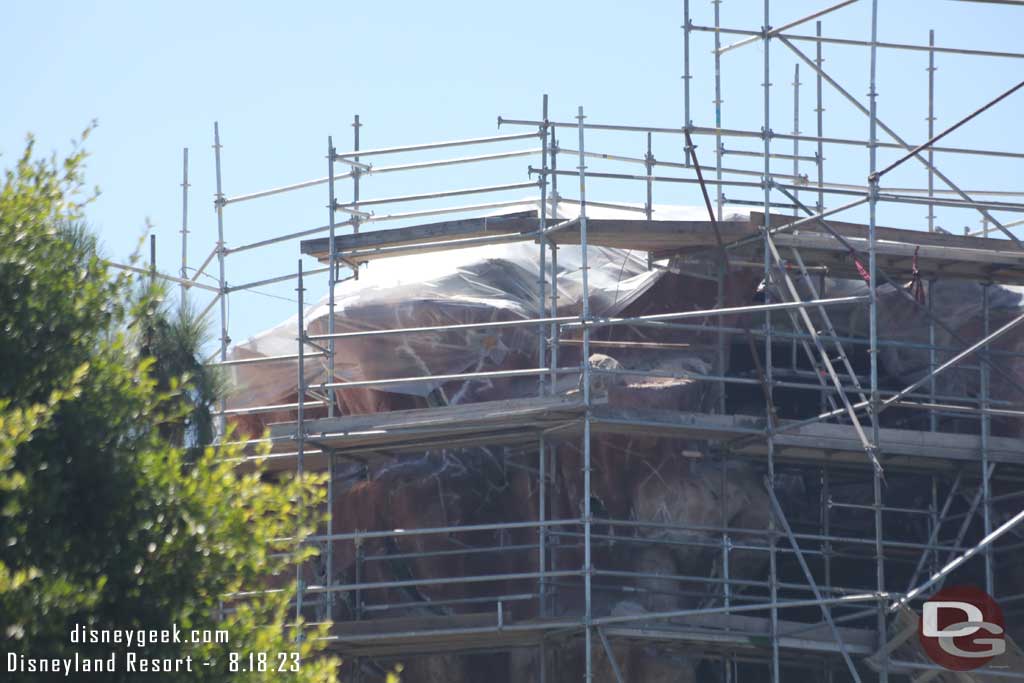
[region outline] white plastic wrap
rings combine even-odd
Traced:
[[[360,279],[341,282],[335,288],[335,333],[532,318],[540,315],[538,281],[538,244],[523,242],[421,254],[377,260],[360,270]],[[451,374],[518,367],[536,367],[537,329],[528,327],[429,332],[336,340],[334,381],[352,381]],[[594,315],[615,315],[648,290],[665,271],[647,268],[647,252],[592,247],[588,248],[590,307]],[[293,360],[232,366],[233,391],[229,408],[268,405],[294,401],[297,366]],[[582,288],[581,248],[566,244],[558,249],[558,315],[580,313]],[[231,348],[231,359],[296,353],[297,321],[294,317]],[[655,206],[655,216],[665,220],[704,220],[707,212],[701,207]],[[386,385],[377,391],[425,398],[439,389],[438,381]],[[329,308],[326,295],[305,316],[306,328],[311,335],[327,333]],[[307,383],[329,382],[326,359],[318,355],[305,364]],[[587,208],[593,218],[642,218],[643,213],[607,208]],[[577,204],[561,204],[557,221],[577,216]],[[535,202],[501,211],[506,213],[538,209]],[[445,396],[445,402],[465,402],[467,397]],[[372,406],[362,406],[358,412],[372,410]]]

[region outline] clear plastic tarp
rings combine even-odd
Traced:
[[[340,282],[335,287],[334,329],[338,333],[527,319],[541,316],[538,243],[520,242],[443,251],[376,260],[360,270],[359,279]],[[344,382],[465,373],[537,366],[538,329],[525,327],[419,332],[409,334],[347,338],[336,340],[333,381]],[[658,268],[648,269],[647,252],[588,247],[590,307],[593,316],[616,315],[652,287],[666,272]],[[228,408],[274,405],[295,400],[297,361],[279,361],[230,366],[233,390]],[[297,319],[293,317],[231,348],[230,360],[292,354],[297,352]],[[582,252],[580,246],[566,245],[558,247],[558,315],[577,315],[582,309]],[[305,326],[309,335],[327,334],[329,310],[327,295],[305,312]],[[441,381],[389,384],[376,391],[424,398],[441,389]],[[654,206],[655,216],[661,220],[707,220],[704,207]],[[325,356],[317,354],[304,364],[307,385],[332,381]],[[374,412],[369,393],[345,391],[350,403],[343,412]],[[587,207],[590,218],[644,218],[640,212],[602,207]],[[479,397],[443,396],[446,404],[486,398],[487,382],[476,382],[461,391],[482,392]],[[565,203],[552,221],[571,219],[578,215],[578,205]],[[503,209],[501,214],[538,209],[538,203],[525,202],[522,206]],[[746,220],[745,211],[729,211],[728,220]],[[318,354],[318,350],[307,346],[307,353]]]

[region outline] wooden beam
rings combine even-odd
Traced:
[[[917,244],[884,240],[876,243],[876,253],[881,267],[892,277],[910,279],[916,251],[919,272],[925,278],[967,279],[1012,284],[1024,284],[1024,251],[998,251],[952,246]],[[813,232],[803,232],[799,234],[781,234],[774,238],[779,247],[793,247],[798,249],[805,263],[827,266],[831,276],[859,278],[853,257],[846,248],[830,235]],[[846,239],[858,252],[867,253],[867,239],[857,236],[850,236]]]
[[[531,232],[536,231],[538,222],[534,212],[521,212],[491,217],[482,217],[445,221],[399,228],[369,231],[356,234],[336,235],[335,246],[338,251],[387,247],[421,245],[439,241]],[[313,256],[322,262],[327,260],[329,237],[301,241],[301,253]]]
[[[335,248],[341,254],[361,262],[413,253],[413,247],[420,251],[430,251],[429,245],[434,245],[438,251],[461,247],[455,240],[506,235],[522,235],[522,239],[535,241],[539,223],[537,217],[520,213],[502,216],[473,218],[336,236]],[[648,221],[640,219],[588,219],[588,243],[595,246],[646,251],[700,248],[713,246],[716,239],[708,221]],[[756,233],[757,227],[745,221],[727,221],[718,224],[725,240],[736,240]],[[301,251],[323,262],[327,260],[328,239],[324,238],[302,241]],[[550,239],[557,244],[580,244],[579,231],[577,226],[552,233]],[[411,247],[406,252],[395,247]],[[374,252],[386,248],[390,251]],[[464,246],[476,246],[470,242]]]
[[[990,251],[1003,251],[1020,253],[1009,240],[980,237],[970,237],[945,233],[931,233],[921,230],[877,226],[876,231],[877,239],[914,245],[928,245]],[[848,238],[868,239],[868,225],[835,220],[829,218],[825,220],[835,231]],[[797,229],[796,234],[814,233],[829,234],[814,221]],[[771,223],[774,228],[792,222],[794,218],[773,213]],[[764,225],[764,216],[763,212],[751,211],[750,220],[753,225]]]
[[[878,227],[877,251],[881,266],[895,278],[909,278],[913,269],[914,252],[918,251],[918,267],[925,277],[970,279],[1011,284],[1024,284],[1024,251],[1013,249],[1006,240],[925,232],[900,228]],[[476,238],[507,238],[511,241],[535,241],[540,222],[531,211],[499,216],[468,218],[335,237],[336,250],[343,256],[360,262],[432,251],[442,251],[477,246]],[[709,221],[686,221],[594,218],[588,221],[588,243],[594,246],[647,251],[659,258],[680,254],[700,254],[715,246],[714,234]],[[857,270],[847,248],[811,222],[795,232],[776,235],[776,242],[783,247],[798,247],[808,267],[827,267],[831,275],[838,277],[858,277]],[[751,212],[749,221],[723,221],[719,226],[724,241],[728,243],[757,234],[764,214]],[[858,250],[866,251],[868,227],[860,224],[830,220],[829,224]],[[320,238],[302,242],[302,252],[326,262],[328,239]],[[551,234],[549,239],[558,244],[579,244],[578,225]],[[772,226],[780,226],[792,221],[788,216],[772,215]],[[741,256],[761,248],[758,242],[738,249]]]

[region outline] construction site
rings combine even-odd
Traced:
[[[208,228],[189,227],[189,203],[199,204],[184,161],[181,271],[171,278],[218,321],[215,364],[224,367],[233,389],[219,411],[221,438],[244,444],[243,470],[327,474],[327,522],[312,539],[320,554],[281,581],[296,581],[295,619],[331,623],[328,648],[344,660],[341,680],[431,682],[844,681],[1024,681],[1024,523],[1024,248],[1016,231],[1024,222],[1024,188],[980,188],[961,160],[1001,163],[1010,184],[1021,177],[1024,150],[963,146],[991,108],[1024,110],[1019,85],[970,104],[965,117],[936,116],[937,61],[971,60],[1017,74],[1024,55],[937,41],[879,42],[877,0],[859,40],[827,37],[852,0],[794,18],[779,1],[721,20],[722,2],[685,2],[680,7],[680,57],[684,111],[651,127],[604,122],[574,102],[563,118],[552,116],[557,92],[525,105],[520,118],[499,118],[495,135],[391,146],[360,146],[362,121],[309,153],[312,180],[229,195],[221,126],[215,126],[216,189]],[[972,586],[995,598],[1005,624],[1005,652],[967,672],[937,664],[919,639],[921,603],[947,586]],[[906,78],[928,89],[912,131],[890,128],[876,103],[876,67],[881,52],[900,54]],[[295,192],[326,208],[324,225],[279,227],[268,239],[248,240],[233,212]],[[731,52],[758,52],[760,127],[722,127]],[[298,300],[290,320],[267,319],[260,335],[232,341],[228,309],[231,296],[269,286]],[[266,257],[267,277],[239,285],[231,266],[284,244],[294,256],[286,265]],[[501,168],[503,183],[443,187],[444,171],[465,165]],[[857,83],[829,73],[840,48],[865,65]],[[690,87],[714,84],[713,119],[702,121]],[[389,195],[387,180],[398,175],[425,179],[421,192]],[[831,124],[823,97],[858,117]],[[792,83],[770,82],[779,63],[794,73]],[[189,241],[208,257],[189,264]]]

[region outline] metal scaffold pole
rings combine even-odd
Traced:
[[[683,76],[684,86],[684,114],[683,129],[688,131],[692,124],[690,106],[690,83],[691,79],[690,62],[690,47],[691,25],[690,9],[689,0],[683,0],[683,5],[684,23],[683,27],[684,35],[684,72]]]
[[[646,135],[646,150],[644,156],[645,171],[647,176],[645,187],[645,198],[644,211],[646,220],[651,221],[653,217],[653,168],[655,160],[652,150],[652,133],[648,132]]]
[[[557,312],[552,309],[549,313],[546,292],[546,258],[548,241],[546,237],[548,210],[547,196],[548,180],[548,95],[544,94],[542,100],[542,115],[543,123],[540,129],[542,144],[541,156],[542,170],[539,180],[540,188],[539,229],[542,236],[539,245],[538,317],[555,317]],[[538,616],[547,617],[546,603],[548,586],[545,575],[547,563],[546,547],[548,540],[544,523],[547,518],[547,495],[548,479],[547,472],[548,448],[545,435],[542,431],[538,439],[538,519],[540,523],[537,534],[538,542]],[[547,360],[545,337],[547,327],[542,324],[537,328],[538,342],[538,368],[544,368]],[[537,652],[539,676],[542,683],[546,680],[546,662],[547,658],[545,642],[542,638]],[[545,374],[540,374],[538,384],[538,395],[543,396],[545,392]],[[552,372],[549,392],[554,395],[555,391],[554,380],[556,375]]]
[[[764,238],[763,261],[765,292],[770,292],[771,272],[770,236],[771,232],[771,168],[770,89],[771,85],[770,66],[771,25],[770,20],[770,0],[764,0],[762,33],[763,43],[763,118],[762,127],[763,149],[763,207],[764,217],[763,234]],[[772,411],[773,404],[772,319],[771,312],[765,311],[764,369],[766,398],[767,430],[768,489],[775,490],[775,420]],[[770,600],[773,606],[770,612],[771,678],[773,683],[782,683],[778,634],[778,610],[774,606],[778,601],[777,537],[773,532],[769,540],[769,566]],[[769,530],[774,531],[777,525],[773,516],[769,522]]]
[[[799,128],[800,84],[800,74],[799,63],[795,63],[794,67],[793,94],[793,163],[792,170],[794,181],[797,187],[793,189],[794,200],[793,215],[795,218],[799,216],[799,208],[797,205],[797,200],[799,196],[800,175],[799,138],[801,132]]]
[[[714,7],[714,25],[716,29],[714,36],[714,55],[715,97],[714,101],[715,109],[715,125],[716,133],[715,137],[716,155],[716,205],[717,217],[719,221],[723,220],[723,211],[725,200],[722,188],[722,163],[723,145],[721,133],[722,121],[721,64],[721,35],[717,29],[720,28],[720,12],[722,0],[711,0]]]
[[[723,568],[722,572],[724,580],[723,589],[723,606],[730,606],[732,590],[730,584],[730,555],[732,547],[732,540],[727,531],[722,534],[722,562]],[[725,660],[726,673],[725,678],[727,683],[732,683],[739,680],[738,669],[738,661],[734,652],[731,657]],[[721,496],[724,503],[728,501],[727,475],[728,469],[728,455],[723,452],[721,464]],[[725,520],[727,505],[723,505],[721,519]]]
[[[297,264],[297,353],[298,357],[297,368],[297,396],[295,441],[297,454],[296,461],[296,476],[300,486],[304,477],[305,455],[304,398],[306,390],[304,360],[305,334],[303,265],[300,257]],[[299,642],[303,641],[302,616],[304,585],[302,573],[303,567],[301,562],[296,562],[296,588],[295,609],[296,637]],[[301,510],[304,503],[301,490],[298,504]]]
[[[935,52],[934,48],[935,42],[935,33],[933,29],[929,31],[929,39],[928,43],[930,48],[928,52],[928,97],[927,136],[930,140],[935,134],[934,127],[935,119],[934,106],[935,84]],[[927,175],[928,198],[934,198],[934,149],[930,146],[927,152],[928,166]],[[928,204],[928,232],[935,232],[935,204]]]
[[[719,221],[723,220],[724,198],[722,179],[723,179],[723,144],[720,132],[722,120],[721,73],[721,37],[717,30],[714,35],[714,54],[715,98],[713,103],[715,107],[715,126],[716,130],[715,143],[716,151],[715,155],[716,203],[716,216]],[[727,371],[728,359],[726,349],[725,332],[719,328],[716,334],[717,372],[724,377]],[[720,308],[725,306],[726,275],[726,264],[720,260],[717,267],[716,290],[716,306]],[[718,384],[717,390],[718,394],[717,409],[723,415],[726,411],[726,389],[724,380]],[[720,7],[723,0],[712,0],[714,11],[714,27],[720,27]]]
[[[336,240],[336,224],[335,215],[337,208],[335,181],[335,158],[336,154],[332,137],[328,136],[327,148],[328,176],[328,216],[329,220],[328,247],[328,316],[327,325],[330,338],[328,339],[327,376],[329,382],[336,382],[335,365],[335,308],[337,274],[336,261],[337,257]],[[328,392],[328,416],[333,418],[335,410],[335,389],[331,388]]]
[[[927,75],[928,87],[927,134],[928,140],[934,136],[935,112],[934,96],[935,92],[935,33],[933,29],[929,31],[929,43]],[[936,331],[934,315],[928,315],[929,345],[929,372],[933,372],[937,365],[936,347]],[[929,199],[934,198],[934,149],[931,145],[927,151],[928,168],[927,173],[927,191]],[[936,232],[935,218],[935,203],[929,203],[927,219],[929,233]],[[927,306],[930,313],[934,310],[934,295],[935,279],[929,279]],[[939,416],[933,408],[928,414],[930,431],[937,432]],[[936,377],[931,376],[929,383],[929,403],[936,404]]]
[[[540,204],[538,213],[540,237],[538,241],[539,246],[538,281],[538,317],[544,319],[547,307],[546,294],[546,267],[548,238],[546,233],[548,212],[547,199],[548,177],[548,95],[544,94],[542,100],[542,123],[539,129],[542,142],[541,155],[541,173],[539,174]],[[545,338],[545,327],[542,323],[537,329],[538,345],[537,353],[538,357],[536,367],[544,367],[547,355],[547,346]],[[543,396],[545,392],[545,375],[538,375],[538,395]],[[550,314],[553,318],[556,314],[553,310]]]
[[[879,388],[878,308],[876,219],[878,195],[877,158],[877,95],[876,84],[877,62],[877,48],[874,44],[877,40],[878,18],[878,0],[872,0],[871,15],[871,35],[869,88],[868,92],[869,104],[869,213],[868,236],[869,264],[868,268],[869,308],[870,406],[872,429],[871,443],[877,460],[873,472],[873,486],[876,566],[876,588],[880,595],[885,592],[885,578],[883,538],[883,506],[879,415],[880,409]],[[881,599],[878,604],[877,629],[880,664],[879,681],[887,683],[889,670],[885,603]]]
[[[336,329],[335,312],[337,275],[336,260],[337,256],[336,241],[336,220],[335,149],[332,136],[328,136],[327,145],[328,179],[328,253],[328,332],[329,336],[327,351],[327,379],[333,383],[337,379],[335,371],[336,341],[333,335]],[[333,512],[334,506],[334,484],[336,465],[336,456],[333,450],[327,452],[328,465],[327,528],[328,535],[333,534],[334,528]],[[334,581],[334,542],[328,540],[326,550],[326,573],[328,584]],[[326,391],[328,417],[333,417],[336,409],[336,389],[331,388]],[[324,597],[325,616],[329,621],[333,616],[334,592],[328,592]],[[304,342],[300,337],[300,354]]]
[[[586,197],[586,174],[584,136],[584,111],[581,105],[578,109],[578,164],[580,205],[579,214],[581,259],[582,301],[581,322],[583,326],[582,335],[581,380],[584,406],[583,429],[583,472],[584,580],[585,605],[584,618],[585,640],[585,683],[590,683],[593,677],[592,580],[594,569],[592,563],[592,517],[591,500],[592,496],[591,431],[591,410],[590,323]]]
[[[360,180],[365,170],[360,161],[362,155],[358,154],[360,150],[360,130],[363,124],[360,121],[360,117],[357,113],[353,118],[353,150],[352,163],[351,175],[353,182],[353,195],[351,223],[354,234],[358,234],[360,230],[361,216],[359,211],[360,201]],[[353,275],[354,279],[358,279],[359,273],[357,268],[353,268]]]
[[[816,213],[825,212],[824,197],[824,179],[823,120],[824,108],[822,99],[823,91],[822,85],[821,70],[824,59],[822,53],[822,44],[819,40],[816,44],[816,52],[815,63],[818,68],[816,72],[816,127],[817,147],[815,155],[818,190]],[[820,38],[822,30],[821,21],[816,21],[816,35]]]
[[[550,143],[548,147],[550,154],[551,169],[550,215],[553,221],[558,221],[558,205],[559,197],[557,187],[557,155],[559,150],[554,126],[548,126],[550,133]],[[551,260],[550,281],[550,311],[552,319],[557,317],[558,303],[558,244],[551,240],[550,245]],[[556,322],[551,322],[549,335],[550,349],[550,372],[549,385],[553,396],[556,390],[559,343],[559,329]]]
[[[228,334],[227,307],[228,293],[227,289],[225,265],[226,251],[224,237],[224,226],[223,213],[225,204],[222,183],[221,148],[219,129],[219,122],[214,122],[215,181],[216,185],[215,205],[217,220],[217,242],[216,249],[218,264],[218,294],[220,318],[220,341],[219,357],[221,362],[227,361],[227,350],[230,340]],[[226,434],[226,419],[224,415],[226,408],[226,401],[222,398],[220,402],[221,415],[219,419],[219,429],[222,440]]]
[[[188,168],[188,148],[183,148],[183,170],[181,188],[182,186],[182,217],[181,238],[181,264],[179,275],[182,281],[180,284],[180,292],[182,305],[184,305],[188,292],[187,280],[188,278],[188,201],[189,177]]]
[[[833,550],[831,539],[831,479],[830,468],[827,462],[821,469],[821,524],[822,534],[825,539],[821,547],[823,563],[825,585],[829,587],[833,586],[832,562]],[[834,676],[832,669],[828,667],[826,673],[826,683],[832,683]]]
[[[351,159],[350,170],[352,181],[352,212],[349,219],[353,234],[358,234],[360,230],[360,202],[361,178],[366,168],[360,163],[361,155],[356,153]],[[333,520],[334,502],[333,497],[334,491],[333,482],[336,476],[337,464],[337,453],[333,449],[329,453],[329,475],[332,485],[328,501],[330,515],[329,520]],[[359,113],[353,116],[353,151],[357,153],[361,150],[360,134],[362,126]],[[339,267],[336,254],[331,253],[334,259],[329,265],[333,277],[337,280],[337,271]],[[356,607],[357,619],[362,617],[361,592],[356,592]],[[356,676],[357,682],[362,680],[362,661],[357,657],[356,664]],[[352,272],[352,279],[359,280],[359,264],[349,262]],[[361,571],[363,549],[360,544],[357,550],[357,570]],[[332,326],[336,324],[335,317],[334,302],[329,313]],[[337,393],[330,393],[332,408],[336,402]],[[332,365],[336,362],[335,350],[332,346],[331,353]],[[331,286],[331,293],[336,303],[335,286]],[[334,373],[336,368],[332,366],[332,381],[336,380]],[[331,557],[333,569],[333,551]]]
[[[989,363],[981,363],[979,369],[982,416],[981,414],[981,465],[982,509],[984,536],[988,537],[992,532],[991,487],[989,461],[990,463],[991,417],[989,410],[990,405],[991,377]],[[992,548],[988,546],[984,552],[984,569],[986,592],[995,597],[995,585]],[[986,338],[991,334],[990,323],[990,283],[983,283],[982,288],[983,334]],[[986,360],[990,359],[989,347],[986,343],[980,353]]]

